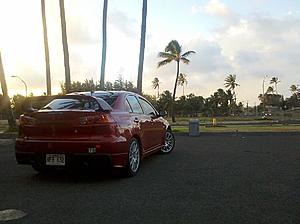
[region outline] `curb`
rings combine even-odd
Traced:
[[[175,131],[174,135],[177,136],[196,137],[216,136],[283,136],[281,135],[290,136],[300,136],[300,132],[199,132],[199,135],[197,136],[189,136],[189,134],[187,132],[183,133],[176,133]]]

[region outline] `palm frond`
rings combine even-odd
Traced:
[[[171,62],[173,59],[165,59],[165,60],[158,62],[157,68],[158,68],[167,64]]]
[[[187,57],[191,54],[197,53],[194,51],[189,51],[185,52],[183,55],[182,53],[182,57]]]
[[[169,42],[165,49],[165,52],[169,52],[173,54],[181,54],[182,48],[180,44],[179,44],[177,40],[173,40]]]
[[[176,55],[166,52],[159,52],[158,57],[169,59],[170,58],[175,59],[176,57]]]
[[[189,64],[190,60],[184,57],[181,57],[180,59],[183,63],[188,64]]]

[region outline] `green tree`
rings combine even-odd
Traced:
[[[180,73],[178,79],[178,85],[181,86],[182,86],[183,90],[183,97],[185,95],[184,92],[184,85],[187,86],[187,75],[186,74]]]
[[[170,115],[172,108],[171,109],[173,102],[172,95],[170,91],[167,90],[163,92],[160,96],[159,101],[158,99],[158,104],[157,108],[159,111],[162,110],[167,111],[168,115],[169,113]]]
[[[100,89],[102,89],[103,90],[105,86],[104,81],[105,83],[105,73],[106,59],[107,41],[107,14],[108,0],[104,0],[103,5],[103,10],[102,27],[102,56],[101,67],[100,84]]]
[[[278,83],[280,82],[278,78],[279,77],[272,77],[270,81],[270,84],[274,84],[276,94],[278,94],[277,87]]]
[[[15,115],[16,116],[18,117],[19,116],[24,112],[24,106],[26,102],[26,97],[19,94],[15,95],[14,95],[11,102],[11,105]]]
[[[71,81],[70,72],[69,57],[69,53],[68,46],[66,24],[65,13],[64,0],[59,0],[60,6],[61,27],[62,33],[62,39],[63,51],[64,59],[65,75],[65,79],[66,93],[69,93],[71,88]]]
[[[160,83],[159,79],[156,77],[155,77],[152,82],[152,87],[153,89],[157,89],[158,93],[157,91],[157,96],[159,99],[160,92],[159,94]]]
[[[43,27],[44,45],[45,56],[46,74],[46,81],[47,91],[47,95],[51,95],[51,80],[50,63],[49,51],[48,42],[47,27],[46,18],[45,1],[46,0],[41,0],[42,21]]]
[[[180,62],[182,62],[188,65],[190,61],[187,57],[196,51],[188,51],[184,53],[182,53],[182,48],[180,44],[179,44],[177,40],[171,40],[165,48],[165,52],[159,52],[159,57],[165,59],[159,62],[158,63],[158,68],[165,65],[170,63],[175,60],[177,67],[176,77],[175,81],[172,99],[171,107],[172,121],[175,122],[174,103],[175,103],[176,91],[178,79],[180,72]]]
[[[140,95],[142,92],[142,80],[143,72],[144,56],[145,46],[146,32],[146,28],[147,10],[147,0],[143,0],[142,17],[141,33],[140,44],[139,62],[138,69],[137,89],[137,90]]]

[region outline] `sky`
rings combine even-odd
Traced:
[[[192,93],[207,97],[219,88],[224,88],[224,79],[229,74],[236,74],[237,82],[240,86],[236,89],[238,101],[254,105],[260,103],[257,97],[262,91],[262,85],[263,79],[267,74],[265,90],[269,84],[270,77],[279,77],[278,92],[286,97],[290,97],[289,87],[293,84],[300,85],[300,1],[296,0],[187,0],[148,0],[147,30],[143,82],[143,91],[148,94],[155,95],[157,91],[152,88],[151,82],[155,76],[161,81],[160,87],[161,91],[168,90],[172,92],[175,80],[176,66],[172,63],[158,69],[157,64],[160,60],[157,56],[171,40],[177,40],[182,46],[183,52],[191,50],[197,51],[190,58],[190,65],[181,65],[181,72],[186,74],[188,83],[184,90],[186,94]],[[0,48],[10,95],[19,94],[25,95],[24,85],[18,79],[10,77],[16,75],[22,78],[28,85],[28,93],[33,92],[36,96],[46,91],[46,81],[42,25],[40,0],[0,0]],[[83,81],[87,79],[100,80],[100,75],[102,40],[102,0],[65,0],[65,6],[72,81]],[[131,81],[136,85],[138,65],[142,11],[142,0],[108,0],[107,50],[106,81],[112,82],[121,75],[123,79]],[[48,31],[52,85],[52,92],[57,94],[60,90],[60,83],[64,81],[64,68],[59,9],[59,0],[46,0],[46,12]],[[182,88],[178,87],[177,97],[182,96]]]

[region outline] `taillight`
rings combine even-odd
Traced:
[[[102,114],[100,115],[90,116],[80,117],[79,120],[80,124],[83,125],[100,124],[110,123],[114,122],[114,121],[109,114]]]
[[[27,115],[21,115],[19,121],[20,125],[35,125],[36,121],[36,119]]]

